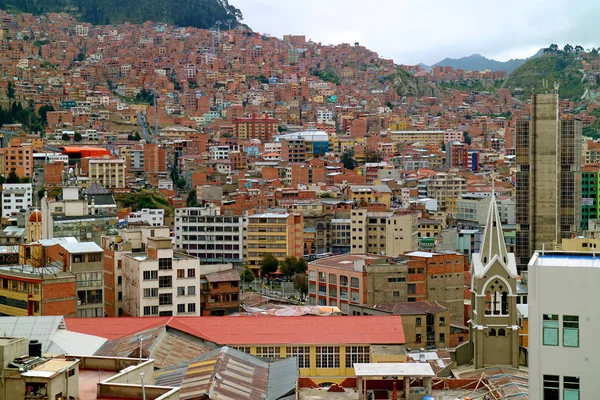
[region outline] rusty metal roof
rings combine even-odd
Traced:
[[[130,357],[136,358],[139,357],[139,339],[142,339],[142,351],[144,359],[148,357],[154,359],[156,368],[164,368],[178,364],[193,357],[206,353],[214,348],[214,346],[210,347],[199,338],[176,331],[164,326],[150,329],[107,342],[95,355],[97,356]]]
[[[240,281],[240,276],[238,271],[234,269],[229,270],[220,271],[204,275],[206,279],[209,283],[217,282]]]
[[[295,358],[269,363],[257,357],[227,347],[223,347],[194,358],[186,362],[155,372],[155,385],[180,386],[180,400],[186,400],[207,397],[213,400],[226,399],[277,400],[293,391],[298,375]]]

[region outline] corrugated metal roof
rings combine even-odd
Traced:
[[[227,347],[223,347],[210,352],[180,364],[155,372],[155,385],[180,386],[180,400],[194,399],[206,395],[212,400],[227,399],[276,400],[294,390],[298,374],[295,357],[270,364],[254,356]]]
[[[295,357],[292,357],[281,360],[272,362],[269,366],[268,388],[267,397],[268,400],[277,400],[289,394],[295,389],[296,382],[298,378],[298,372],[297,361]]]

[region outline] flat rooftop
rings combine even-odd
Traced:
[[[366,265],[371,264],[376,260],[385,260],[389,257],[383,256],[363,254],[343,254],[341,255],[333,256],[320,259],[310,262],[308,266],[319,266],[343,269],[348,270],[354,270],[354,261],[364,261]]]
[[[532,265],[547,267],[573,267],[600,268],[600,255],[598,256],[591,252],[544,252],[544,254],[537,252],[530,263]]]

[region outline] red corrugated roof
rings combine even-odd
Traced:
[[[316,316],[284,317],[262,316],[238,316],[236,317],[169,317],[109,318],[78,318],[66,319],[67,330],[104,337],[111,340],[157,326],[164,325],[210,341],[221,345],[324,344],[404,344],[405,340],[400,316],[332,316],[324,317]]]

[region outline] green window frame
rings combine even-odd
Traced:
[[[580,400],[580,377],[571,377],[563,376],[563,400]]]
[[[563,347],[579,347],[579,316],[565,315],[563,317]]]
[[[555,314],[543,314],[543,345],[548,346],[559,346],[559,316]]]

